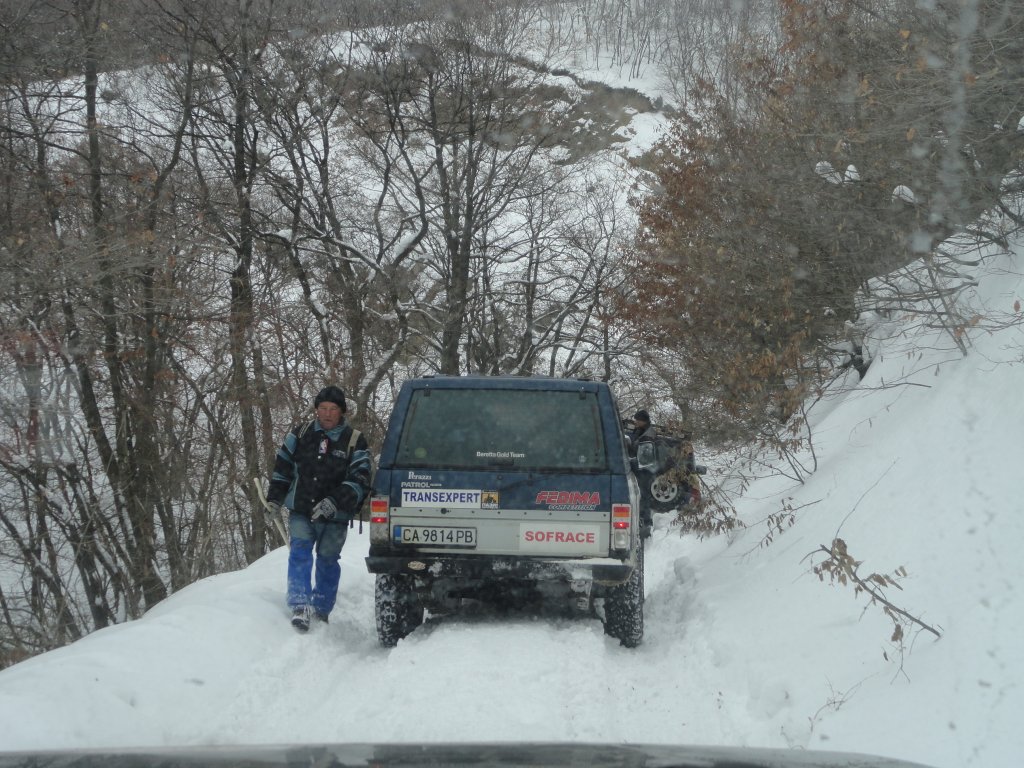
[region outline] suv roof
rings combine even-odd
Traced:
[[[477,374],[464,376],[446,375],[430,375],[407,380],[407,385],[419,388],[433,387],[444,388],[470,388],[493,389],[513,388],[518,389],[551,389],[571,391],[579,387],[591,388],[607,387],[606,383],[584,378],[565,378],[536,375],[525,376],[511,375],[482,375]]]

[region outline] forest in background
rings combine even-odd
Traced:
[[[405,378],[427,373],[586,376],[613,382],[625,407],[652,402],[711,446],[752,445],[787,452],[810,439],[799,410],[838,368],[869,365],[858,343],[858,318],[928,299],[932,310],[920,322],[940,324],[968,354],[963,329],[981,320],[957,314],[955,297],[971,285],[957,270],[975,246],[1001,243],[1022,224],[1009,209],[986,219],[1024,160],[1024,9],[1021,2],[789,2],[706,0],[376,3],[279,0],[0,0],[0,270],[0,376],[0,667],[137,615],[198,578],[250,564],[272,545],[251,478],[264,476],[285,429],[308,415],[312,396],[325,383],[339,383],[351,397],[353,422],[378,446],[395,391]],[[609,108],[606,125],[593,123],[595,88],[551,78],[570,57],[663,77],[676,127],[655,152],[627,164],[606,139],[622,116]],[[937,246],[955,235],[962,241],[955,254]]]

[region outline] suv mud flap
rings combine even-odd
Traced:
[[[629,563],[609,563],[607,559],[599,563],[589,564],[585,561],[544,561],[536,558],[433,556],[427,555],[413,558],[370,556],[366,558],[368,570],[373,573],[405,574],[427,579],[449,578],[456,579],[486,579],[494,577],[505,577],[541,580],[556,579],[578,579],[581,573],[589,574],[592,581],[602,585],[618,585],[628,580],[633,568]]]

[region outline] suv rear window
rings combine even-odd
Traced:
[[[580,471],[605,471],[607,464],[597,394],[593,392],[484,389],[422,389],[414,391],[397,450],[397,464],[401,466],[464,469],[486,469],[505,467],[527,470]]]

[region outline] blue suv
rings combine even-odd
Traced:
[[[600,615],[606,632],[630,648],[640,643],[643,633],[643,552],[639,524],[639,490],[629,464],[617,404],[607,383],[539,377],[477,377],[427,377],[407,381],[400,391],[388,427],[371,496],[369,571],[376,574],[375,604],[377,630],[382,645],[393,646],[423,622],[424,610],[442,614],[468,599],[564,598],[570,606]]]

